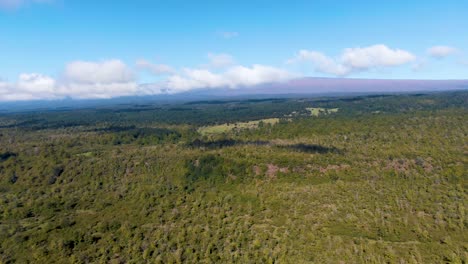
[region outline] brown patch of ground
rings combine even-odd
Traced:
[[[385,168],[387,170],[393,170],[400,173],[407,172],[409,171],[412,164],[410,163],[413,163],[409,160],[405,159],[395,159],[393,160],[389,160]]]
[[[319,170],[321,173],[325,173],[331,170],[338,171],[345,170],[350,168],[350,166],[346,164],[341,164],[339,165],[328,165],[325,167],[320,167]]]
[[[286,167],[280,167],[274,164],[270,164],[272,163],[268,164],[267,163],[267,167],[266,176],[270,179],[276,179],[278,171],[279,172],[284,173],[288,173],[289,171],[290,170]]]
[[[306,164],[303,168],[303,166],[294,167],[292,172],[301,173],[306,173],[307,171],[311,172],[312,171],[318,171],[321,173],[325,173],[331,170],[335,171],[339,171],[346,170],[351,168],[351,166],[347,164],[330,164],[325,167],[317,166],[319,165]]]
[[[253,165],[253,171],[257,177],[258,176],[262,173],[262,172],[261,168],[259,166],[255,165],[254,167]]]
[[[279,167],[273,164],[267,164],[267,169],[266,176],[271,179],[275,179],[276,178],[276,174],[279,169]]]
[[[423,159],[418,157],[419,158],[413,159],[398,159],[390,160],[386,162],[386,166],[384,168],[388,170],[393,170],[397,172],[407,172],[412,169],[418,167],[422,168],[425,172],[432,172],[434,168],[432,164],[431,163],[432,159],[430,158]]]

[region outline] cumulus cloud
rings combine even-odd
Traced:
[[[173,73],[162,81],[156,83],[141,85],[137,83],[132,72],[126,64],[119,60],[110,60],[101,62],[75,61],[66,65],[62,75],[58,78],[36,73],[21,73],[15,82],[8,82],[0,80],[0,101],[36,100],[43,99],[57,99],[69,97],[78,99],[101,98],[107,98],[136,95],[149,95],[165,93],[176,93],[205,88],[232,88],[253,86],[261,84],[284,81],[295,76],[288,71],[274,67],[256,64],[250,67],[238,65],[230,66],[221,71],[214,71],[204,68],[186,68],[178,73]],[[142,63],[145,67],[149,65]]]
[[[315,51],[304,50],[300,50],[296,56],[288,62],[292,63],[301,62],[310,62],[314,64],[315,70],[321,72],[340,76],[350,74],[351,69],[342,64],[338,63],[335,59],[329,57],[319,52]]]
[[[75,61],[68,64],[65,68],[63,76],[63,81],[57,89],[58,94],[75,98],[108,98],[120,96],[132,95],[138,92],[138,86],[136,83],[134,74],[126,64],[119,60],[114,59],[99,62],[81,61]]]
[[[0,100],[6,101],[15,100],[47,99],[57,98],[56,89],[56,81],[52,78],[48,76],[36,73],[30,73],[28,74],[20,74],[18,79],[16,83],[0,82]]]
[[[106,61],[99,62],[79,61],[75,61],[68,64],[65,69],[64,76],[68,81],[80,83],[123,83],[131,81],[135,78],[132,72],[128,66],[119,60],[108,60]]]
[[[216,68],[221,68],[229,66],[233,64],[234,64],[234,59],[231,55],[223,53],[216,54],[214,53],[210,53],[209,52],[208,57],[210,61],[210,66]]]
[[[433,46],[427,50],[427,53],[432,57],[439,59],[444,58],[453,54],[457,52],[457,49],[453,47],[447,46]]]
[[[164,90],[170,93],[174,93],[203,88],[223,88],[221,87],[233,88],[251,86],[267,83],[284,81],[292,77],[292,74],[285,70],[273,67],[258,64],[251,67],[240,66],[233,66],[221,73],[215,73],[205,69],[185,69],[182,74],[178,74],[170,76],[165,83],[164,83],[158,87],[164,87]]]
[[[174,73],[175,71],[173,68],[167,65],[163,64],[154,64],[146,60],[142,59],[138,60],[135,63],[137,67],[138,68],[142,70],[146,70],[155,75],[161,75]]]
[[[399,66],[410,62],[416,59],[414,55],[407,51],[399,49],[393,49],[381,44],[362,48],[348,48],[343,51],[341,55],[336,58],[331,58],[320,52],[305,50],[300,50],[295,57],[289,60],[288,63],[294,63],[309,62],[313,64],[316,71],[339,76],[344,76],[355,72],[366,71],[375,68]]]
[[[366,69],[374,67],[391,66],[396,66],[404,64],[413,61],[416,57],[409,52],[399,49],[391,49],[384,45],[376,45],[363,48],[354,48],[346,49],[342,55],[342,60],[344,64],[358,69]]]
[[[96,62],[76,61],[70,63],[66,66],[62,77],[58,80],[46,75],[35,73],[26,73],[20,74],[17,81],[13,83],[4,82],[0,81],[0,101],[26,100],[55,99],[68,97],[81,99],[90,98],[108,98],[138,94],[138,85],[134,79],[133,74],[129,68],[122,62],[118,60],[107,60],[109,61]]]
[[[0,9],[13,10],[29,4],[36,3],[49,3],[53,1],[54,0],[0,0]]]
[[[20,74],[19,79],[17,85],[17,89],[23,92],[34,94],[53,94],[56,85],[56,81],[52,78],[48,76],[36,73],[31,73],[29,74]]]
[[[7,82],[0,79],[0,101],[4,101],[11,100],[10,98],[9,100],[10,95],[13,91],[12,92],[13,88],[12,89],[11,84]]]

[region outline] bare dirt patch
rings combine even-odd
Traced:
[[[283,173],[287,173],[289,172],[289,168],[285,167],[280,167],[274,164],[270,164],[272,163],[268,164],[267,165],[266,177],[270,179],[276,179],[277,177],[277,173],[279,172]]]

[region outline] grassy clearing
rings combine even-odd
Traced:
[[[310,112],[311,116],[318,116],[324,114],[329,114],[338,112],[339,108],[306,108],[306,110]]]
[[[280,118],[270,118],[268,119],[264,119],[246,122],[230,123],[220,124],[222,125],[208,126],[202,127],[198,129],[198,132],[203,135],[212,134],[220,134],[228,132],[233,130],[248,129],[257,128],[261,123],[265,124],[269,124],[273,125],[279,122]]]
[[[94,155],[93,152],[86,152],[82,153],[76,154],[76,156],[88,157],[92,157]]]

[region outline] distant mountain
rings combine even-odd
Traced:
[[[468,80],[406,80],[372,79],[328,78],[314,78],[310,77],[291,80],[279,83],[273,83],[260,85],[251,87],[231,88],[199,89],[181,93],[123,97],[108,99],[95,99],[81,100],[73,99],[28,101],[18,102],[0,102],[0,112],[9,112],[40,109],[49,110],[62,110],[72,108],[82,108],[105,107],[120,105],[144,104],[148,103],[153,104],[158,104],[204,100],[235,98],[241,99],[246,98],[285,97],[312,96],[333,96],[355,94],[398,93],[417,92],[432,92],[454,90],[463,90],[468,89]]]
[[[304,95],[311,94],[322,94],[320,95],[333,94],[362,93],[382,93],[436,91],[457,90],[468,89],[468,80],[402,80],[380,79],[360,79],[338,78],[303,78],[291,80],[286,82],[267,84],[254,87],[235,89],[211,90],[210,95],[221,95],[228,96],[253,94],[251,95],[267,94],[271,95],[280,94],[284,95],[289,94],[300,94]]]

